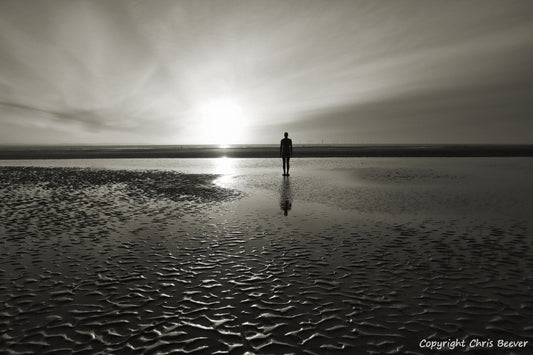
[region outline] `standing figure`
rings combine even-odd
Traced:
[[[292,141],[289,137],[288,139],[288,134],[286,131],[283,136],[286,137],[282,139],[280,143],[280,157],[282,158],[283,164],[283,176],[289,176],[290,162],[290,158],[292,155]]]

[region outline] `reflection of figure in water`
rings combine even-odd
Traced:
[[[282,185],[280,187],[280,208],[284,211],[284,215],[287,216],[288,215],[288,211],[291,210],[292,206],[292,193],[290,185],[290,180],[284,178],[283,181]]]
[[[289,137],[288,139],[288,134],[286,131],[283,136],[286,137],[282,139],[280,143],[280,157],[282,158],[283,162],[283,176],[289,176],[290,163],[290,158],[292,155],[292,141]]]

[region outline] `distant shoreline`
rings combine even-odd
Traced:
[[[279,148],[273,145],[255,146],[238,146],[226,148],[211,146],[148,145],[122,146],[0,146],[0,160],[29,159],[102,159],[135,158],[214,158],[222,157],[243,158],[279,158]],[[294,147],[294,158],[348,157],[528,157],[533,156],[533,145],[489,145],[485,144],[473,145],[456,145],[303,145]]]

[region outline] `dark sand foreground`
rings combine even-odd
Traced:
[[[350,211],[339,211],[322,220],[315,204],[300,202],[303,224],[292,224],[280,214],[274,218],[242,193],[213,185],[213,176],[170,173],[50,168],[25,168],[0,167],[0,302],[0,353],[135,353],[158,354],[174,353],[201,354],[356,354],[371,353],[426,354],[438,352],[428,348],[430,341],[464,340],[468,346],[473,340],[488,341],[472,348],[457,346],[450,353],[530,354],[533,349],[533,264],[531,227],[521,219],[479,220],[439,217],[392,222],[360,219]],[[525,342],[512,344],[512,349],[498,346],[498,340]]]

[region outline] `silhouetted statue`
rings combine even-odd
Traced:
[[[280,143],[280,157],[282,158],[283,164],[283,176],[289,176],[290,163],[290,159],[292,155],[292,141],[289,137],[288,139],[288,134],[286,131],[283,136],[286,137],[282,139]]]
[[[288,211],[291,210],[292,206],[292,193],[290,184],[290,180],[288,178],[284,178],[283,181],[282,185],[280,187],[280,208],[284,211],[284,215],[286,216],[288,215]]]

